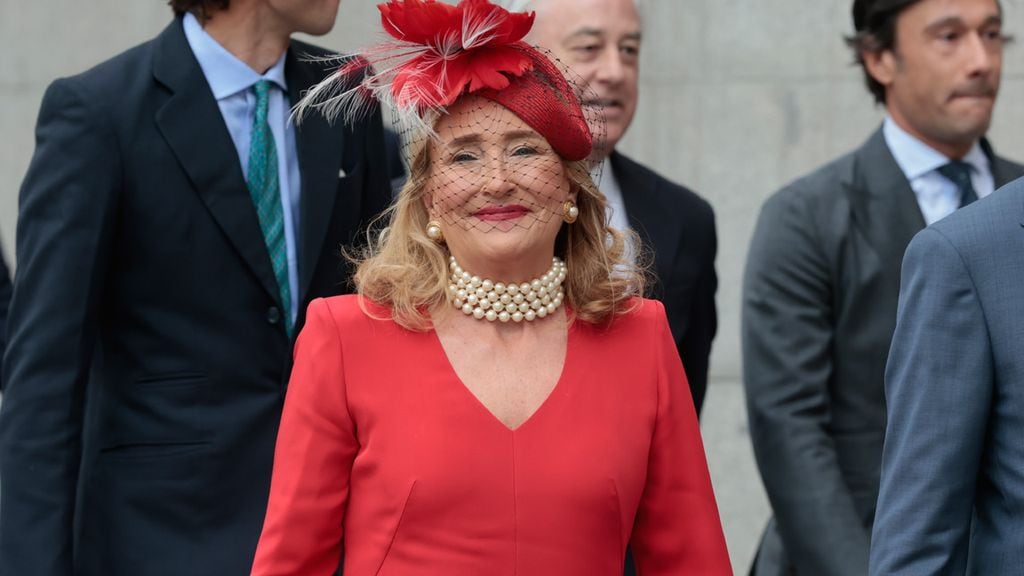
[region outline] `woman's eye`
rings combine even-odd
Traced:
[[[451,160],[454,162],[467,162],[475,160],[476,158],[473,154],[466,152],[457,152],[451,156]]]
[[[531,146],[524,145],[517,147],[513,150],[513,156],[526,156],[533,155],[537,153],[537,149]]]

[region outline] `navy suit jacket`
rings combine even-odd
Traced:
[[[37,126],[35,154],[21,190],[17,248],[19,273],[11,310],[4,399],[0,416],[0,573],[21,576],[247,576],[264,517],[277,429],[289,371],[292,343],[286,335],[273,269],[232,141],[210,88],[186,41],[179,17],[157,37],[82,74],[53,82],[44,97]],[[391,199],[379,115],[351,126],[332,125],[312,114],[295,129],[302,183],[298,234],[300,328],[310,299],[346,291],[348,271],[339,253]],[[293,41],[285,67],[291,102],[328,72],[302,56],[324,54],[320,49]]]
[[[1020,322],[1024,304],[1024,179],[1018,179],[990,196],[960,210],[916,235],[904,257],[898,317],[885,377],[888,418],[883,456],[880,491],[872,539],[870,574],[890,576],[929,574],[995,576],[1020,575],[1024,569],[1024,323]]]

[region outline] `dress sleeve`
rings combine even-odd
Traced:
[[[349,415],[344,377],[342,345],[327,301],[319,298],[309,305],[307,322],[297,341],[294,367],[288,389],[276,449],[268,508],[252,571],[252,576],[277,576],[281,575],[330,576],[335,574],[341,555],[344,516],[348,497],[351,466],[358,447],[354,425]]]
[[[639,575],[650,576],[697,574],[708,576],[732,574],[724,537],[708,471],[699,429],[684,370],[675,348],[661,303],[653,302],[658,308],[657,355],[658,399],[657,416],[648,463],[647,478],[631,540],[631,544]]]

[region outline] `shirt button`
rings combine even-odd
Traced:
[[[277,306],[272,306],[267,310],[266,317],[269,324],[274,325],[278,324],[281,320],[281,313]]]

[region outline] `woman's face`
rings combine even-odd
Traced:
[[[426,185],[426,202],[431,218],[440,222],[449,249],[463,268],[475,274],[539,275],[550,267],[556,238],[563,221],[563,204],[574,196],[563,162],[547,141],[511,111],[489,100],[471,96],[460,99],[435,125],[438,138],[430,143],[430,170]],[[519,281],[527,278],[502,277],[506,281]]]

